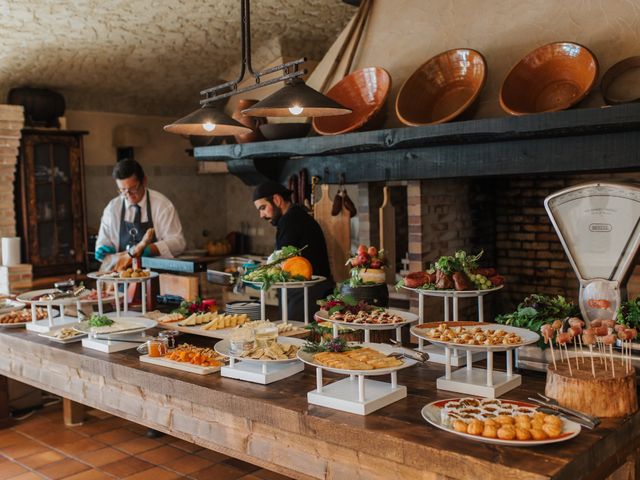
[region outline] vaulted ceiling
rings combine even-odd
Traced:
[[[181,115],[193,110],[198,104],[200,90],[214,85],[218,80],[233,77],[240,58],[240,0],[175,1],[165,0],[6,0],[0,2],[0,103],[4,102],[10,88],[20,86],[48,87],[65,95],[68,109],[108,111],[160,115]],[[251,25],[255,67],[271,61],[275,43],[283,56],[320,59],[355,12],[355,8],[337,0],[253,0],[251,7]]]

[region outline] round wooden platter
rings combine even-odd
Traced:
[[[619,360],[614,361],[615,377],[613,376],[610,362],[605,372],[604,365],[599,357],[593,359],[596,363],[595,378],[592,373],[590,359],[580,364],[580,369],[576,368],[575,359],[571,359],[572,363],[571,374],[567,362],[557,362],[555,369],[553,365],[548,366],[545,391],[546,396],[556,399],[560,405],[599,417],[622,417],[636,412],[638,408],[636,380],[636,373],[633,367],[627,371],[621,364]]]

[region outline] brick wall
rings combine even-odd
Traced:
[[[0,237],[16,236],[16,222],[14,198],[14,184],[21,131],[24,123],[23,106],[5,105],[0,105],[0,219]]]

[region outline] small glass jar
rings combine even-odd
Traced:
[[[254,349],[256,345],[255,334],[253,329],[245,328],[239,328],[232,330],[229,336],[229,346],[230,352],[234,355],[238,355],[244,352],[248,352]]]
[[[254,330],[255,334],[256,346],[259,348],[265,348],[270,346],[277,341],[278,333],[278,329],[276,325],[271,325],[269,326],[265,326],[259,327]]]
[[[158,337],[161,339],[166,339],[167,341],[168,348],[172,349],[175,348],[175,344],[176,342],[175,338],[181,334],[179,331],[171,330],[165,330],[158,333]]]
[[[154,338],[146,341],[147,350],[149,357],[162,357],[168,353],[168,338]]]

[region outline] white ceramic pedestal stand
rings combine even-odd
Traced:
[[[309,324],[308,311],[308,288],[327,279],[322,276],[313,276],[311,281],[305,281],[280,282],[272,284],[272,287],[281,288],[282,324],[291,324],[297,327],[302,328]],[[303,288],[304,294],[304,322],[296,321],[290,321],[288,317],[288,310],[287,306],[288,294],[287,289],[298,289]],[[261,320],[266,320],[266,291],[261,288],[262,282],[254,282],[244,281],[260,289],[260,316]]]
[[[146,313],[146,298],[147,292],[146,281],[159,275],[155,272],[150,272],[150,276],[139,278],[120,278],[94,272],[88,274],[88,277],[96,280],[96,285],[98,301],[98,314],[104,315],[103,295],[103,287],[104,283],[112,283],[114,288],[114,293],[116,309],[115,316],[116,320],[122,317],[138,317]],[[136,334],[100,336],[90,335],[82,340],[82,346],[88,348],[107,353],[112,353],[135,348],[146,339],[146,333],[143,331]],[[142,313],[128,311],[128,285],[131,283],[141,283],[141,289]],[[118,289],[118,284],[124,284],[123,298],[122,308],[120,303],[121,301]],[[114,317],[111,313],[109,316]]]
[[[472,367],[471,350],[466,351],[467,360],[465,368],[461,368],[452,372],[452,362],[446,362],[445,376],[437,379],[437,389],[490,398],[496,398],[521,385],[521,376],[513,373],[513,349],[508,349],[506,355],[507,372],[495,371],[493,367],[493,351],[486,352],[486,370]],[[451,348],[445,347],[445,357],[451,358]]]
[[[403,365],[398,367],[385,369],[352,371],[329,368],[317,363],[313,359],[313,353],[298,351],[298,357],[304,362],[315,367],[316,371],[316,389],[308,393],[307,397],[310,404],[317,405],[360,415],[367,415],[407,396],[407,388],[397,384],[397,371],[416,364],[416,360],[408,359],[403,359]],[[323,369],[348,376],[348,377],[327,385],[323,385]],[[370,347],[383,353],[388,354],[395,351],[392,346],[385,344],[365,344],[361,347]],[[390,375],[390,383],[371,379],[365,377]]]
[[[261,384],[268,384],[278,381],[296,374],[304,370],[304,364],[295,358],[290,360],[266,361],[233,357],[230,348],[230,344],[228,339],[223,339],[214,346],[215,351],[222,355],[229,357],[230,361],[228,366],[222,366],[221,371],[221,376]],[[301,347],[305,342],[299,339],[288,337],[278,337],[277,342],[283,344],[293,344]]]
[[[66,297],[53,300],[38,300],[44,295],[60,292],[56,289],[47,289],[27,292],[18,296],[17,299],[22,302],[30,305],[32,321],[26,324],[26,329],[32,331],[39,333],[48,333],[63,326],[72,324],[78,321],[77,317],[72,317],[65,315],[65,306],[76,305],[79,313],[81,306],[81,297]],[[38,307],[46,308],[47,312],[47,319],[37,320],[36,309]],[[54,307],[59,311],[54,311]],[[60,315],[54,316],[55,313]]]
[[[488,294],[501,289],[504,286],[500,286],[487,290],[459,291],[451,290],[423,290],[404,287],[408,290],[416,292],[418,295],[419,306],[418,307],[418,324],[425,324],[424,311],[424,296],[442,297],[444,301],[444,321],[459,321],[459,311],[458,304],[460,298],[477,298],[478,312],[478,322],[484,322],[484,316],[483,297]],[[460,354],[457,348],[450,352],[450,359],[447,360],[447,356],[444,348],[432,344],[424,345],[424,339],[419,338],[418,350],[423,352],[428,353],[430,362],[441,364],[445,364],[449,361],[452,366],[457,367],[466,365],[468,361],[475,362],[485,359],[485,352],[481,351],[472,352],[471,356]],[[450,319],[450,298],[452,299],[451,304],[452,315],[454,317]]]

